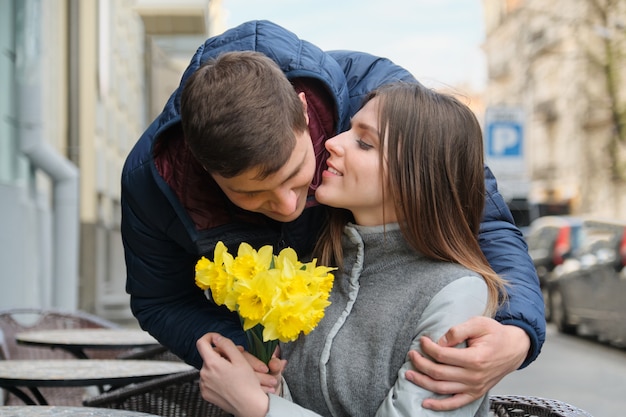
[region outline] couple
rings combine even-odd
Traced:
[[[380,87],[368,96],[363,107],[351,120],[351,129],[326,141],[325,146],[330,155],[315,197],[320,203],[332,207],[327,228],[322,233],[314,253],[323,265],[339,265],[329,305],[319,327],[294,342],[280,345],[280,350],[288,365],[283,373],[287,383],[272,391],[285,393],[292,403],[272,394],[267,395],[243,353],[229,340],[216,333],[209,333],[197,342],[204,361],[201,376],[203,397],[236,416],[375,416],[425,415],[420,403],[434,394],[406,380],[406,371],[410,369],[409,350],[420,350],[420,338],[427,337],[437,340],[451,327],[479,315],[493,316],[505,294],[503,280],[492,270],[480,249],[477,238],[485,199],[482,138],[481,129],[471,110],[452,97],[439,94],[416,83],[398,83]],[[488,399],[486,395],[444,415],[487,416]],[[238,66],[245,54],[219,57],[214,67]],[[263,56],[255,57],[250,53],[249,58],[274,63]],[[311,144],[307,138],[300,137],[295,140]]]
[[[232,249],[243,241],[256,245],[292,246],[302,258],[311,252],[326,218],[326,208],[315,201],[314,194],[325,169],[326,152],[324,141],[347,129],[351,117],[355,114],[367,93],[379,86],[400,80],[417,83],[406,71],[387,60],[361,53],[344,51],[324,52],[268,21],[249,22],[209,40],[200,47],[183,78],[186,89],[190,78],[207,61],[227,51],[256,50],[273,59],[291,82],[288,89],[279,85],[265,84],[254,77],[248,80],[237,77],[205,80],[206,89],[189,90],[188,100],[181,110],[182,87],[173,94],[162,115],[147,130],[128,157],[122,177],[122,230],[127,266],[127,289],[131,296],[131,307],[141,326],[183,359],[200,369],[203,362],[195,345],[208,332],[217,332],[243,346],[246,342],[236,315],[215,306],[195,287],[193,267],[201,254],[211,258],[216,241],[222,240]],[[488,170],[485,171],[487,191],[480,237],[481,249],[494,268],[508,280],[508,302],[499,310],[495,320],[477,317],[451,328],[440,341],[421,338],[419,348],[437,363],[413,350],[408,355],[415,370],[406,372],[406,378],[427,390],[455,396],[424,400],[423,407],[435,409],[452,409],[476,400],[508,373],[535,360],[545,336],[542,301],[534,270],[522,240]],[[274,101],[261,103],[264,85]],[[469,349],[448,348],[467,340]],[[301,113],[306,100],[306,114]],[[269,375],[256,375],[271,380]]]

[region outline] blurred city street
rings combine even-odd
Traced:
[[[546,341],[538,359],[527,368],[509,375],[492,390],[490,394],[527,395],[557,399],[585,410],[595,417],[622,417],[626,408],[626,351],[579,337],[560,334],[553,324],[548,324]]]

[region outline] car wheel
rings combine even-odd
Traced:
[[[552,318],[551,317],[551,297],[550,292],[547,286],[542,286],[541,290],[542,292],[544,302],[545,318],[546,322],[550,322]]]
[[[550,292],[551,318],[560,332],[567,334],[576,334],[576,326],[569,323],[568,324],[568,320],[566,308],[561,291],[558,287],[554,287]]]

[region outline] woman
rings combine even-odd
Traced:
[[[404,373],[412,367],[407,352],[420,348],[420,338],[427,337],[436,340],[452,326],[477,315],[493,315],[505,295],[504,282],[490,267],[479,247],[477,238],[484,202],[483,152],[481,129],[473,113],[453,97],[440,94],[416,84],[395,84],[380,88],[368,96],[362,109],[353,117],[350,130],[327,141],[328,167],[315,194],[319,202],[335,208],[316,248],[320,264],[334,264],[340,267],[324,319],[314,331],[292,343],[281,346],[283,357],[289,361],[284,373],[283,395],[293,402],[272,394],[266,396],[245,359],[229,340],[210,333],[197,344],[204,360],[201,385],[204,398],[239,416],[292,416],[296,415],[369,416],[419,416],[434,412],[421,408],[422,400],[435,395],[407,381]],[[486,395],[457,410],[436,413],[441,416],[464,416],[487,415],[488,400]]]

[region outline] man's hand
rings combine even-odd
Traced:
[[[416,351],[409,352],[409,357],[416,371],[406,371],[406,378],[422,388],[441,394],[453,394],[447,399],[424,399],[422,407],[434,410],[452,410],[468,404],[483,395],[508,374],[519,368],[527,356],[530,346],[530,338],[523,330],[515,326],[503,325],[492,319],[485,317],[474,317],[466,322],[451,328],[436,343],[425,337],[420,340],[422,351],[434,360],[428,359]],[[459,349],[453,347],[467,340],[467,348]]]

